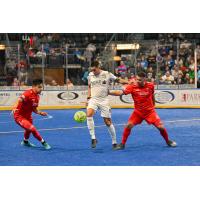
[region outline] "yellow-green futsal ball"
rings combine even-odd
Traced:
[[[77,111],[74,115],[74,120],[79,123],[81,123],[85,122],[87,117],[86,118],[86,113],[83,111]]]

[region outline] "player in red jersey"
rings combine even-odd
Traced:
[[[122,91],[110,91],[109,94],[112,95],[119,96],[124,94],[126,94],[124,95],[131,94],[134,101],[135,108],[129,119],[127,124],[124,130],[121,143],[118,147],[117,149],[124,149],[125,147],[126,142],[131,132],[131,129],[135,126],[142,123],[143,119],[144,120],[149,124],[151,124],[155,126],[160,132],[166,143],[169,147],[176,147],[176,142],[173,141],[168,138],[168,134],[160,118],[156,112],[155,110],[154,89],[154,84],[146,81],[146,74],[143,72],[139,72],[136,78],[136,83],[130,84]]]
[[[39,141],[41,142],[45,149],[51,149],[50,145],[46,142],[44,140],[36,129],[33,124],[32,113],[33,112],[37,114],[42,116],[46,116],[49,115],[45,112],[42,112],[37,109],[39,102],[40,97],[39,96],[43,88],[42,84],[42,80],[39,79],[33,80],[32,88],[24,92],[19,98],[16,104],[13,109],[13,113],[15,122],[19,125],[24,129],[25,129],[24,135],[24,139],[21,143],[21,145],[31,147],[32,147],[36,146],[28,141],[31,133],[32,133],[35,138]]]

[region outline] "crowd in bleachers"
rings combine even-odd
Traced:
[[[71,70],[68,79],[65,76],[65,86],[69,83],[70,87],[73,85],[87,85],[87,77],[89,73],[89,68],[92,61],[97,58],[104,47],[104,43],[102,41],[98,41],[95,34],[91,34],[90,38],[86,36],[80,41],[67,37],[63,34],[34,34],[32,35],[22,42],[22,51],[25,57],[18,63],[13,59],[7,60],[6,64],[7,72],[8,85],[17,86],[22,86],[31,84],[31,74],[30,72],[34,67],[41,66],[42,62],[42,58],[45,58],[44,63],[46,67],[65,67],[66,61],[66,46],[68,52],[67,61],[68,65],[80,65],[80,69],[75,71]],[[115,69],[107,69],[113,72],[117,76],[127,79],[133,78],[138,71],[142,70],[146,72],[148,81],[154,82],[156,84],[169,85],[194,84],[195,80],[195,68],[194,49],[196,48],[199,53],[197,54],[198,78],[198,85],[200,85],[200,45],[195,46],[192,42],[184,40],[180,34],[180,42],[178,50],[177,47],[177,40],[175,39],[173,34],[160,34],[158,41],[159,41],[159,46],[154,45],[141,45],[141,48],[137,52],[136,58],[134,55],[122,56],[120,62],[116,62],[113,64]],[[47,85],[58,86],[57,81],[53,79]]]
[[[173,45],[163,45],[157,49],[158,51],[155,50],[155,46],[147,52],[139,51],[135,62],[129,63],[126,56],[115,69],[115,74],[118,76],[129,79],[130,77],[135,75],[139,71],[141,70],[146,72],[148,81],[154,82],[156,84],[170,85],[175,84],[173,85],[186,84],[194,84],[195,80],[195,65],[194,50],[194,46],[190,43],[185,40],[180,46],[179,50],[178,48],[179,53],[177,56],[177,47]],[[198,80],[200,83],[200,53],[197,53],[197,60]],[[200,52],[200,45],[197,45],[196,49]]]

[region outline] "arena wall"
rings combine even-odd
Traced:
[[[43,91],[41,95],[40,105],[40,109],[74,109],[85,108],[85,104],[87,96],[87,91]],[[159,108],[200,108],[200,90],[195,89],[193,90],[156,90],[155,93],[156,107]],[[17,99],[22,93],[24,91],[0,91],[0,110],[10,110]],[[132,99],[130,95],[120,97],[110,96],[110,103],[112,108],[133,108],[133,103]]]

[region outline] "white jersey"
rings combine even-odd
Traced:
[[[96,76],[95,76],[93,72],[90,72],[88,78],[88,84],[90,85],[91,89],[91,98],[101,99],[106,97],[108,96],[109,86],[111,82],[117,79],[118,78],[111,73],[110,72],[101,70],[100,74]]]

